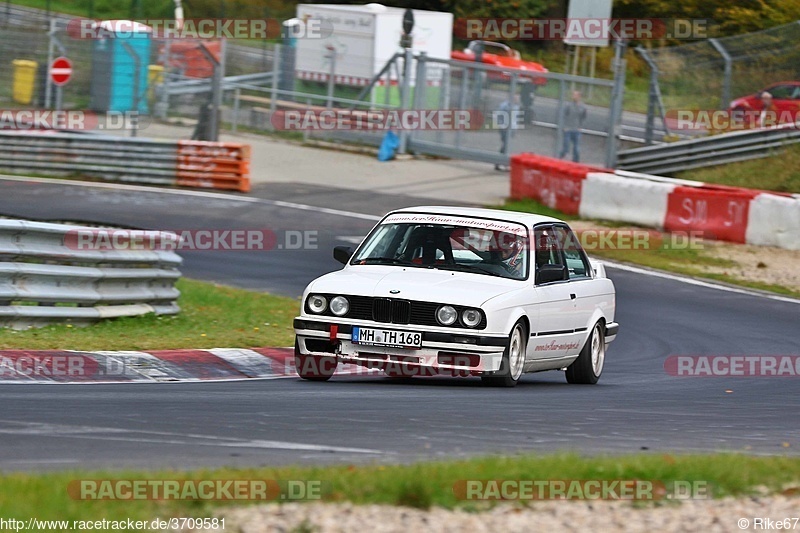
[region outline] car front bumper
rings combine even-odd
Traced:
[[[324,357],[336,357],[338,362],[360,365],[367,368],[395,371],[404,375],[478,375],[499,370],[507,340],[506,335],[486,335],[475,332],[466,333],[462,329],[445,332],[418,325],[401,325],[370,322],[346,322],[335,320],[331,317],[319,318],[299,317],[294,320],[294,326],[299,354]],[[418,332],[422,334],[421,349],[413,349],[366,345],[353,343],[351,339],[353,326],[358,327]]]

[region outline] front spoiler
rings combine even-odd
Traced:
[[[405,326],[423,334],[421,349],[408,349],[357,344],[351,341],[352,327],[362,324],[335,324],[329,321],[320,321],[297,318],[294,323],[298,344],[297,348],[300,354],[337,358],[337,362],[355,364],[369,368],[400,371],[404,375],[468,374],[475,375],[499,370],[507,340],[505,336],[492,336],[426,331],[424,326]],[[401,329],[404,327],[391,324],[365,323],[363,327],[391,329]],[[336,325],[336,333],[331,335],[331,325]]]
[[[619,323],[612,322],[606,325],[605,334],[605,342],[608,343],[614,341],[619,330]]]

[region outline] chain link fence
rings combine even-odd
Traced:
[[[776,82],[800,79],[800,20],[792,23],[752,33],[700,41],[683,45],[654,49],[639,47],[637,50],[649,64],[652,70],[650,95],[652,112],[660,112],[662,116],[671,110],[686,109],[727,109],[733,99],[754,93]]]
[[[510,154],[526,151],[557,157],[564,154],[564,110],[576,90],[582,93],[587,112],[582,131],[580,159],[593,164],[611,164],[620,143],[621,101],[615,101],[615,80],[550,73],[535,74],[477,63],[411,56],[408,68],[401,48],[385,65],[371,65],[376,59],[360,50],[326,44],[310,49],[261,40],[214,40],[149,38],[147,45],[131,50],[122,45],[114,59],[103,55],[104,46],[115,46],[94,38],[77,38],[69,30],[70,16],[53,17],[48,24],[38,16],[20,14],[7,20],[0,37],[0,108],[40,108],[87,109],[100,113],[121,109],[195,126],[194,138],[209,139],[209,129],[261,132],[274,131],[281,112],[332,109],[360,112],[390,110],[471,111],[482,117],[480,127],[463,130],[434,130],[400,131],[402,150],[506,165]],[[297,133],[306,139],[356,142],[378,147],[387,132],[381,129],[310,129]],[[62,89],[47,85],[47,66],[55,57],[64,55],[73,62],[73,78]],[[27,97],[19,91],[20,61],[36,72]],[[122,89],[130,101],[123,103],[113,96]],[[382,69],[378,76],[364,77],[364,73]],[[214,114],[215,94],[219,94],[219,110]],[[521,113],[511,119],[508,111]],[[616,72],[624,76],[624,67]]]

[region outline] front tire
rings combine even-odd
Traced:
[[[598,381],[603,369],[605,356],[605,346],[604,325],[602,321],[598,321],[593,328],[591,334],[576,360],[567,368],[565,373],[567,382],[571,384],[596,384]]]
[[[296,370],[299,376],[304,380],[323,382],[329,380],[335,372],[337,365],[337,361],[335,357],[307,355],[300,354],[298,339],[295,339],[295,360]]]
[[[489,375],[481,377],[483,384],[488,386],[499,387],[515,387],[521,376],[525,359],[527,334],[526,329],[522,321],[518,321],[515,325],[510,334],[499,370]]]

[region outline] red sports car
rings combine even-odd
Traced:
[[[545,73],[549,71],[542,65],[535,62],[522,60],[518,51],[511,48],[504,44],[488,41],[471,41],[465,51],[454,51],[450,54],[452,59],[464,61],[476,61],[476,56],[482,52],[482,63],[506,68],[510,70],[521,71],[520,75],[523,79],[527,79],[536,85],[543,85],[547,83],[547,78],[534,75],[538,73]],[[489,78],[506,80],[510,78],[509,74],[504,72],[488,72]]]
[[[754,94],[746,96],[733,100],[729,106],[731,110],[761,110],[765,107],[760,96],[765,92],[771,94],[772,98],[771,110],[781,113],[785,111],[796,113],[800,112],[800,81],[787,81],[773,84],[761,90]]]

